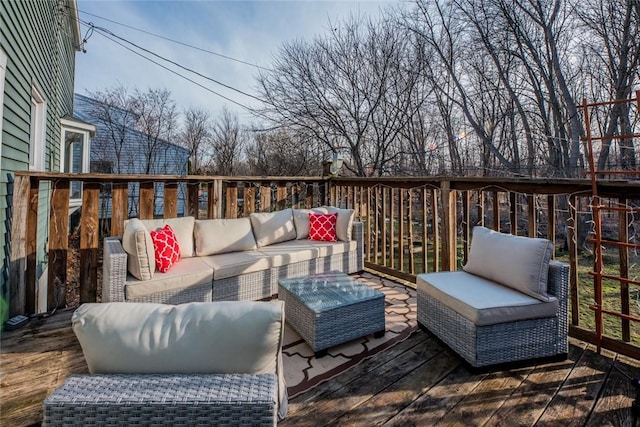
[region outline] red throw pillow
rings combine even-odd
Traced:
[[[180,249],[173,229],[167,224],[164,227],[150,232],[154,247],[155,261],[157,269],[163,273],[167,272],[176,262],[180,260]]]
[[[327,214],[309,213],[310,224],[309,237],[310,240],[335,242],[337,239],[336,231],[337,213]]]

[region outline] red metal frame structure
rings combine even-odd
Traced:
[[[594,278],[594,304],[589,306],[595,313],[595,327],[597,351],[601,351],[603,336],[603,313],[620,318],[622,323],[622,340],[630,342],[630,321],[640,322],[640,318],[629,314],[629,284],[640,285],[640,281],[629,279],[628,256],[628,250],[640,248],[640,244],[628,242],[628,214],[638,210],[629,207],[625,200],[623,204],[612,206],[603,204],[598,184],[599,180],[623,177],[631,179],[640,177],[640,170],[598,170],[595,162],[594,143],[600,141],[622,140],[640,137],[640,133],[636,133],[621,135],[593,135],[591,117],[597,108],[614,106],[621,103],[635,104],[640,113],[640,91],[636,91],[634,98],[594,103],[589,103],[584,98],[581,106],[585,127],[585,134],[583,140],[587,145],[589,169],[586,173],[590,176],[593,195],[591,205],[594,228],[594,237],[587,240],[594,244],[594,269],[590,273]],[[605,309],[603,301],[603,278],[620,282],[621,312]],[[617,240],[604,239],[602,233],[602,213],[607,211],[619,213],[619,227],[620,233]],[[620,255],[620,269],[618,275],[604,274],[603,257],[603,250],[607,247],[617,247]]]

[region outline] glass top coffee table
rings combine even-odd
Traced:
[[[384,336],[385,328],[384,294],[341,272],[331,270],[331,272],[290,279],[280,279],[279,284],[279,299],[285,301],[285,319],[312,348],[317,358],[324,356],[328,348],[372,333],[377,338]]]

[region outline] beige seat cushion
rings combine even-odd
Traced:
[[[149,232],[139,219],[135,218],[125,222],[122,244],[123,248],[127,254],[127,268],[129,273],[138,280],[149,280],[153,277],[156,268],[155,261],[153,241]]]
[[[354,218],[354,209],[340,209],[335,207],[329,206],[324,206],[328,211],[328,213],[338,213],[336,225],[336,233],[338,240],[345,241],[351,241],[353,224]]]
[[[250,218],[239,218],[237,219],[222,219],[196,220],[194,230],[196,256],[205,256],[231,252],[250,250],[255,250],[257,247],[253,233]]]
[[[318,257],[324,257],[334,255],[357,250],[357,244],[356,240],[347,242],[343,241],[331,242],[315,241],[306,239],[308,240],[302,240],[299,242],[304,242],[317,249],[319,252]]]
[[[134,374],[161,373],[175,374],[180,373],[231,373],[252,374],[275,373],[279,380],[279,411],[282,418],[286,413],[287,402],[282,363],[282,345],[284,326],[284,309],[282,301],[268,302],[223,302],[182,304],[177,306],[147,303],[118,303],[84,304],[75,311],[72,318],[72,327],[81,345],[90,372],[103,374],[122,373]]]
[[[157,271],[152,279],[143,281],[137,280],[128,275],[125,287],[125,293],[126,299],[131,299],[140,298],[152,295],[156,293],[188,288],[194,286],[213,282],[213,269],[200,258],[194,257],[180,260],[164,273]]]
[[[271,260],[269,256],[257,251],[247,251],[245,252],[238,252],[214,255],[199,258],[214,270],[214,279],[218,280],[258,271],[268,270],[271,266]]]
[[[522,320],[556,316],[558,309],[558,300],[554,297],[550,297],[548,301],[544,302],[513,289],[463,271],[421,274],[417,276],[417,285],[418,291],[435,299],[479,326],[496,324]]]
[[[465,271],[498,283],[510,287],[542,301],[549,301],[550,297],[547,293],[548,270],[553,248],[553,243],[545,239],[523,237],[500,233],[477,225],[473,230],[472,242],[467,264],[463,267]]]
[[[293,220],[293,214],[291,209],[284,209],[284,210],[267,213],[251,213],[250,218],[254,235],[256,240],[257,246],[261,247],[280,242],[296,239],[296,232]]]
[[[149,231],[161,228],[166,224],[169,224],[175,233],[178,244],[180,246],[181,258],[189,258],[195,256],[194,247],[194,238],[193,238],[195,219],[194,217],[183,217],[179,218],[160,219],[144,220],[140,220]]]
[[[320,213],[325,214],[330,212],[325,208],[314,208],[312,209],[293,209],[293,213],[294,223],[296,231],[296,239],[308,239],[310,227],[309,213]]]
[[[295,240],[291,241],[283,242],[260,248],[259,252],[271,257],[271,267],[278,267],[292,263],[305,261],[318,258],[320,249],[311,245],[306,241]]]

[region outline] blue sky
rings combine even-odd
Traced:
[[[86,12],[124,24],[257,65],[268,67],[280,46],[285,42],[297,39],[311,40],[317,34],[324,32],[331,22],[338,22],[348,18],[350,14],[378,16],[385,7],[395,4],[399,0],[339,1],[101,1],[78,1],[80,19],[106,29],[121,37],[232,87],[254,94],[257,68],[185,47],[90,15]],[[111,87],[121,83],[132,89],[165,88],[171,91],[179,109],[191,106],[206,107],[216,116],[224,105],[239,114],[242,121],[251,118],[242,108],[198,87],[130,52],[94,31],[85,46],[86,52],[77,54],[75,91],[82,94]],[[190,74],[190,77],[215,91],[244,105],[255,105],[256,101]],[[82,31],[85,36],[88,27],[81,24]]]

